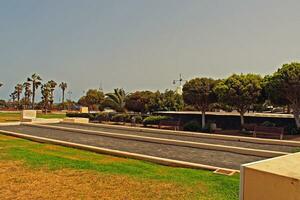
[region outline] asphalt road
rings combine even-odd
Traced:
[[[77,143],[99,147],[130,152],[165,158],[196,163],[210,165],[220,167],[235,169],[239,169],[241,164],[247,163],[264,159],[266,159],[261,157],[245,155],[234,153],[219,151],[202,149],[196,148],[162,144],[122,139],[113,138],[101,136],[72,132],[68,131],[64,131],[20,125],[21,126],[12,126],[0,127],[0,130],[3,130],[30,135],[48,138]],[[87,127],[80,127],[85,129]]]

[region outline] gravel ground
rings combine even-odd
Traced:
[[[201,138],[192,137],[184,136],[179,136],[171,135],[160,133],[149,133],[136,131],[123,130],[108,128],[96,127],[84,125],[80,125],[66,124],[61,123],[59,124],[52,124],[50,125],[62,127],[81,129],[88,130],[100,131],[114,133],[133,135],[145,136],[150,137],[162,138],[178,140],[197,142],[202,143],[217,144],[229,146],[242,147],[256,149],[268,150],[284,152],[294,152],[295,148],[295,147],[279,145],[265,144],[260,144],[248,142],[233,141],[217,139]]]
[[[264,159],[266,159],[261,157],[244,155],[233,153],[219,151],[200,149],[196,148],[184,147],[154,143],[112,138],[100,136],[90,135],[79,133],[64,131],[42,128],[32,127],[20,125],[21,126],[14,126],[0,127],[1,130],[5,130],[30,135],[62,140],[65,141],[106,148],[131,152],[172,159],[216,166],[234,169],[239,169],[241,164],[247,163]]]

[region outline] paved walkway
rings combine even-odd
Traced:
[[[87,130],[100,131],[114,133],[131,135],[135,135],[151,137],[160,138],[179,140],[185,141],[189,141],[203,143],[216,144],[228,146],[242,147],[256,149],[269,150],[273,151],[288,152],[294,152],[296,148],[294,147],[280,145],[264,144],[260,144],[249,142],[233,141],[218,139],[203,138],[197,137],[182,136],[172,135],[160,133],[151,133],[147,132],[123,130],[110,128],[95,127],[91,126],[84,125],[68,124],[61,123],[59,124],[51,124],[51,126],[55,126],[71,128],[82,129]]]
[[[5,130],[14,132],[19,133],[43,137],[77,143],[118,150],[130,152],[171,159],[215,166],[220,167],[235,169],[239,169],[241,164],[247,163],[264,159],[265,158],[254,156],[244,155],[233,153],[218,151],[186,147],[170,145],[161,144],[155,143],[113,138],[101,136],[84,134],[80,133],[42,128],[32,127],[22,125],[18,126],[14,126],[0,127],[1,130]]]

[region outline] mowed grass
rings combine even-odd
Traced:
[[[3,122],[13,122],[20,121],[20,112],[0,112],[0,123]],[[65,116],[67,115],[63,113],[55,114],[57,113],[53,114],[54,113],[44,114],[38,113],[37,116],[37,118],[51,119],[52,118],[59,118],[59,119],[67,117]]]
[[[237,175],[231,177],[220,175],[216,175],[209,171],[178,168],[169,167],[136,160],[103,155],[85,151],[53,145],[37,143],[8,136],[0,135],[0,163],[7,163],[1,168],[6,169],[6,173],[2,172],[2,176],[9,174],[14,177],[1,177],[2,179],[11,181],[11,188],[22,188],[22,190],[38,187],[42,190],[44,195],[48,194],[50,196],[40,196],[40,198],[47,199],[55,196],[59,198],[65,197],[79,199],[95,198],[114,199],[187,199],[216,200],[233,200],[238,199],[239,176]],[[19,198],[16,193],[11,193],[13,196],[6,192],[5,195],[11,198]],[[19,164],[13,164],[9,165],[10,162],[22,163],[21,168]],[[42,177],[47,177],[48,181],[44,181]],[[16,166],[15,169],[11,169],[11,165]],[[64,182],[60,185],[57,185],[58,182]],[[80,183],[80,189],[76,186]],[[55,191],[49,192],[55,187]],[[56,196],[65,194],[67,196]],[[27,194],[22,194],[25,198]],[[3,191],[3,185],[0,185]],[[30,193],[31,196],[36,194]]]

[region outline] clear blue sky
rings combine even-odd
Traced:
[[[194,0],[60,0],[0,0],[0,82],[6,84],[0,90],[0,98],[7,99],[9,94],[17,83],[25,81],[28,76],[35,72],[41,75],[44,80],[67,81],[75,99],[87,88],[98,88],[101,82],[106,93],[116,87],[122,87],[129,91],[147,89],[151,90],[173,88],[172,82],[181,72],[188,79],[199,76],[209,76],[217,78],[225,77],[233,73],[249,72],[265,74],[273,72],[285,62],[300,61],[300,0]]]

